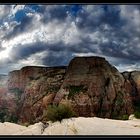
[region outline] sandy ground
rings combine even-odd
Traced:
[[[22,126],[15,124],[7,122],[3,123],[0,123],[0,135],[140,135],[140,119],[136,119],[124,121],[119,120],[105,119],[94,117],[90,117],[86,118],[82,117],[80,117],[76,118],[65,119],[60,123],[61,122],[57,122],[53,123],[49,122],[49,126],[45,128],[43,124],[43,123],[40,122],[33,125],[27,126],[29,127]]]

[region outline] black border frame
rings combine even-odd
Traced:
[[[10,0],[6,2],[6,0],[1,0],[0,3],[0,5],[4,5],[19,4],[19,5],[26,4],[33,4],[50,5],[60,5],[65,4],[72,5],[72,4],[93,5],[107,4],[112,5],[140,5],[140,1],[138,4],[138,0],[132,0],[132,2],[131,2],[128,0],[95,0],[34,0],[34,3],[33,0],[29,1],[30,0],[14,0],[10,1]],[[65,139],[73,138],[84,139],[82,138],[87,139],[91,138],[94,139],[114,139],[118,138],[129,139],[133,139],[137,138],[140,139],[140,135],[0,135],[0,138],[5,138],[7,139],[12,138],[16,139],[26,138],[40,139],[41,138],[54,139],[56,138]]]

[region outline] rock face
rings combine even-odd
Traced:
[[[130,92],[132,100],[134,104],[138,104],[140,100],[140,71],[134,71],[130,72],[124,72],[122,73],[125,79],[125,83],[127,83],[126,90],[127,88]]]
[[[63,102],[69,102],[78,116],[94,116],[112,118],[118,118],[118,116],[121,116],[125,114],[129,114],[132,113],[133,109],[129,91],[127,91],[124,87],[124,83],[125,79],[124,78],[115,67],[111,66],[104,58],[98,57],[75,57],[70,63],[66,72],[66,75],[63,83],[59,91],[56,95],[54,101],[57,104]]]
[[[8,76],[6,75],[0,75],[0,87],[6,87],[7,82],[8,78]]]
[[[9,73],[8,85],[8,89],[18,88],[19,89],[23,91],[24,91],[25,88],[31,80],[36,79],[37,79],[39,74],[41,75],[42,74],[47,71],[47,67],[39,67],[31,66],[28,66],[24,67],[20,70],[16,70]]]
[[[15,96],[13,94],[9,94],[7,87],[8,76],[6,75],[0,75],[0,122],[2,122],[12,120],[16,118],[14,118],[15,114],[15,110],[16,106],[14,99],[15,101]]]
[[[1,75],[0,78],[0,110],[1,108],[0,114],[0,118],[1,122],[8,121],[17,122],[18,119],[20,121],[18,122],[26,123],[24,122],[32,123],[37,122],[41,119],[42,121],[43,110],[46,110],[47,106],[52,103],[52,101],[56,93],[59,89],[62,83],[66,68],[65,66],[49,68],[50,67],[44,67],[26,66],[28,67],[24,67],[20,70],[17,70],[10,72],[8,76]]]
[[[0,75],[0,97],[1,97],[5,94],[7,93],[7,84],[8,76],[6,75]]]
[[[2,123],[0,123],[0,135],[41,135],[43,133],[44,129],[44,124],[40,122],[33,125],[28,126],[28,127],[12,123],[6,122]]]
[[[41,120],[43,120],[43,110],[46,110],[47,106],[52,103],[53,99],[55,96],[55,95],[59,89],[63,81],[64,76],[66,68],[67,67],[64,66],[60,67],[55,67],[51,68],[43,67],[25,67],[18,71],[14,71],[9,74],[8,89],[12,92],[16,93],[18,98],[18,105],[17,114],[19,119],[22,123],[27,122],[32,123],[30,124],[37,122]]]
[[[22,122],[30,121],[28,122],[33,123],[35,122],[43,119],[43,110],[46,110],[47,106],[52,103],[53,99],[55,96],[55,95],[59,89],[63,81],[64,76],[66,67],[58,67],[54,68],[51,68],[47,69],[47,71],[43,73],[36,79],[32,80],[28,86],[26,86],[24,93],[24,99],[22,109],[20,114],[20,118],[22,118]]]
[[[10,109],[10,114],[14,115],[18,119],[18,123],[28,123],[32,124],[41,121],[47,121],[44,115],[46,111],[48,106],[54,104],[69,104],[78,116],[88,117],[93,116],[120,119],[125,115],[129,115],[134,112],[134,108],[135,102],[139,102],[140,98],[140,72],[135,71],[133,72],[125,72],[121,74],[118,70],[107,62],[104,58],[100,57],[76,57],[72,59],[68,67],[63,66],[59,67],[40,67],[30,66],[24,67],[20,70],[16,70],[9,73],[8,77],[0,77],[0,109],[7,108],[8,114]],[[15,120],[15,117],[11,119]]]

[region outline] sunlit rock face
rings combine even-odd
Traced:
[[[8,89],[19,88],[20,90],[24,90],[26,86],[27,86],[30,81],[36,78],[40,75],[47,71],[47,68],[45,67],[27,66],[25,67],[24,67],[20,70],[16,70],[9,73],[8,85]]]
[[[23,122],[28,122],[32,123],[40,121],[45,119],[43,115],[43,112],[47,109],[48,105],[52,104],[54,98],[59,89],[62,84],[64,77],[66,69],[66,67],[55,67],[51,68],[47,68],[45,71],[41,72],[40,72],[34,76],[32,76],[32,79],[28,83],[24,89],[24,92],[21,100],[22,104],[20,109],[19,112],[19,119]]]
[[[23,123],[26,122],[32,123],[37,122],[40,120],[43,120],[43,112],[44,108],[46,111],[47,106],[52,103],[53,99],[54,98],[56,93],[59,89],[63,81],[64,76],[66,69],[66,67],[65,66],[55,67],[43,67],[27,66],[29,67],[25,67],[20,70],[13,71],[9,73],[8,84],[8,90],[12,93],[16,94],[18,99],[17,103],[18,105],[18,107],[16,111],[18,118],[19,121]]]

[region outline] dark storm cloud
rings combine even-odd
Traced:
[[[19,24],[14,25],[13,29],[8,31],[8,29],[2,31],[5,32],[4,39],[10,41],[14,38],[22,34],[25,39],[24,33],[33,33],[31,40],[27,42],[13,45],[9,54],[11,60],[4,60],[8,65],[18,63],[22,60],[22,61],[26,60],[36,54],[40,52],[48,52],[43,54],[42,60],[42,64],[49,66],[63,65],[67,65],[72,58],[73,58],[74,54],[96,54],[105,57],[115,65],[117,66],[129,64],[138,67],[138,63],[140,63],[140,21],[138,20],[140,16],[140,6],[134,5],[121,6],[119,5],[83,5],[78,9],[73,10],[71,5],[62,6],[64,5],[41,5],[34,8],[34,12],[32,12],[32,8],[30,8],[29,12],[31,16],[26,15],[22,17]],[[42,35],[35,35],[39,32],[35,32],[33,31],[39,28],[40,34],[44,35],[45,39],[42,39]],[[71,26],[72,21],[75,27]],[[49,39],[52,38],[52,41],[49,42]],[[53,26],[55,27],[53,31]],[[77,42],[74,40],[78,40]],[[62,37],[67,36],[64,38]],[[37,41],[42,40],[44,41]]]
[[[19,44],[18,46],[14,47],[13,48],[10,53],[11,59],[16,60],[25,59],[29,57],[33,54],[38,53],[36,52],[40,52],[46,49],[46,44],[45,44],[41,42],[36,42],[38,43],[27,44],[23,45]]]
[[[14,61],[19,60],[26,59],[32,55],[33,54],[40,52],[47,51],[50,56],[51,54],[54,59],[56,55],[56,59],[57,65],[59,65],[59,60],[58,62],[57,56],[58,58],[63,55],[64,57],[66,53],[69,56],[70,53],[70,57],[73,53],[77,53],[88,52],[88,50],[87,49],[83,47],[81,48],[79,44],[79,46],[67,45],[62,42],[55,43],[51,44],[49,44],[45,42],[36,42],[34,43],[22,45],[20,43],[18,46],[14,47],[13,48],[10,53],[11,59],[16,60]],[[53,54],[54,54],[55,54],[54,57]],[[66,57],[65,59],[67,59]],[[51,57],[50,58],[51,60]]]
[[[3,39],[7,39],[8,40],[13,38],[23,33],[28,32],[30,24],[32,23],[33,19],[33,17],[30,17],[26,16],[21,20],[20,24],[18,24],[15,26],[11,32],[7,33]]]
[[[44,65],[51,66],[68,65],[69,61],[73,58],[73,53],[81,53],[90,52],[90,51],[84,44],[80,44],[76,46],[72,45],[65,44],[62,42],[55,43],[53,44],[49,44],[45,42],[37,42],[35,43],[34,43],[22,45],[21,44],[17,46],[12,49],[9,55],[10,55],[10,60],[5,60],[8,62],[5,62],[10,64],[14,63],[17,63],[21,61],[26,60],[32,55],[36,54],[40,52],[47,52],[47,54],[43,56],[42,63]],[[84,46],[81,46],[82,45]]]
[[[104,14],[101,15],[100,19],[101,21],[99,22],[104,24],[104,23],[108,24],[112,27],[115,28],[119,28],[121,26],[125,25],[126,21],[125,23],[125,20],[121,19],[120,14],[120,8],[116,6],[115,7],[113,6],[106,6],[108,5],[102,7],[104,10]]]
[[[60,55],[64,53],[64,55],[66,51],[67,53],[67,54],[71,52],[65,48],[67,47],[65,46],[64,45],[62,42],[59,42],[55,44],[50,44],[43,42],[37,42],[35,43],[23,45],[19,45],[15,47],[11,50],[10,56],[13,61],[17,61],[29,58],[32,55],[40,52],[47,51],[50,56],[52,55],[52,59],[53,58],[55,58],[57,62],[58,66],[59,65],[59,61],[58,61],[57,57],[59,58]],[[53,56],[53,54],[54,54],[56,55]],[[51,56],[50,59],[48,60],[51,60]]]
[[[136,61],[140,60],[140,55],[136,55],[134,52],[134,51],[128,49],[127,52],[127,54],[123,52],[120,46],[111,42],[109,42],[105,44],[101,44],[100,46],[100,50],[101,48],[102,52],[104,55],[118,58],[127,59],[130,61]]]
[[[140,42],[140,30],[136,27],[130,26],[133,21],[133,16],[135,15],[132,15],[132,21],[125,18],[121,16],[121,10],[122,10],[119,6],[115,5],[115,6],[110,5],[112,6],[104,5],[106,6],[94,6],[91,11],[90,9],[89,11],[84,9],[84,13],[83,11],[79,11],[79,16],[78,14],[79,22],[76,24],[79,29],[84,31],[85,33],[99,31],[102,37],[108,39],[108,42],[103,42],[103,40],[97,41],[98,47],[101,51],[100,54],[107,56],[119,58],[121,58],[125,60],[126,63],[127,61],[134,63],[140,60],[140,53],[136,53],[140,50],[137,46],[138,44],[134,41],[135,37],[138,37]],[[130,6],[132,8],[131,12],[135,10],[135,7],[137,8],[136,9],[140,10],[140,6]],[[88,44],[90,45],[87,45],[88,48],[94,48],[94,45]],[[103,25],[108,25],[109,28],[105,30]],[[120,60],[119,63],[123,63]],[[140,26],[140,21],[139,23],[139,28]],[[135,43],[132,44],[132,42],[135,42]],[[140,19],[140,14],[139,17]]]
[[[125,20],[121,19],[120,16],[120,10],[119,6],[115,5],[116,6],[110,5],[112,6],[107,5],[103,6],[102,5],[98,5],[93,7],[93,10],[89,11],[84,9],[84,11],[80,10],[77,16],[79,20],[77,23],[77,27],[82,30],[82,29],[88,31],[88,32],[92,32],[96,30],[102,25],[105,24],[107,24],[114,28],[117,28],[125,24]]]
[[[55,19],[59,20],[59,22],[63,22],[66,18],[68,15],[67,11],[65,6],[60,5],[58,6],[54,5],[54,7],[49,5],[50,6],[40,6],[39,10],[40,8],[40,10],[37,11],[43,15],[43,16],[41,20],[43,23],[47,23],[50,22]]]
[[[59,55],[58,53],[53,51],[49,51],[48,55],[44,57],[42,61],[43,61],[43,65],[52,66],[68,65],[69,62],[72,58],[72,53],[70,53],[67,51],[63,51],[59,52]]]

